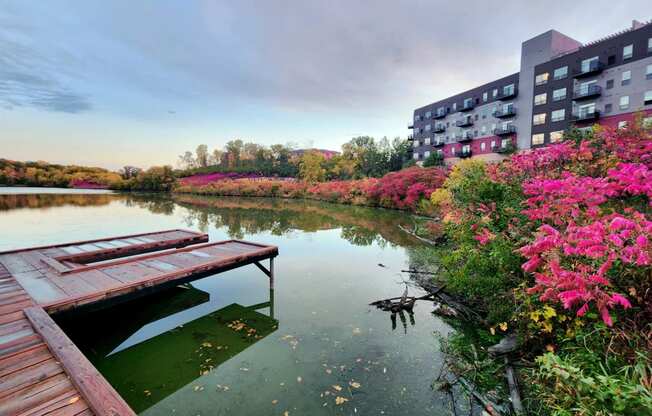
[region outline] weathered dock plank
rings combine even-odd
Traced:
[[[71,382],[86,400],[89,406],[96,415],[114,415],[127,416],[135,414],[126,403],[84,356],[42,308],[38,307],[25,308],[25,314],[36,330],[43,338],[58,361],[71,377]]]
[[[182,230],[169,230],[161,232],[115,237],[1,252],[0,257],[0,415],[36,416],[41,415],[120,415],[131,416],[135,414],[125,402],[60,329],[47,314],[124,296],[149,292],[155,288],[180,284],[209,275],[249,264],[255,264],[273,281],[273,260],[278,254],[278,247],[235,240],[203,244],[209,239],[206,234]],[[265,269],[259,261],[270,259],[270,270]]]

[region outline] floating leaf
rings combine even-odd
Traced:
[[[332,372],[332,370],[327,368],[326,370],[325,368],[325,370],[327,374],[331,374]]]
[[[349,384],[351,387],[356,388],[356,389],[361,387],[361,384],[357,382],[351,381]]]
[[[69,400],[69,404],[71,404],[75,403],[79,400],[79,396],[76,396],[74,397]]]
[[[348,401],[348,399],[340,396],[337,396],[335,400],[336,405],[340,405]]]
[[[202,347],[211,348],[212,346],[213,345],[209,342],[205,342],[201,344]]]
[[[302,377],[300,376],[297,377],[297,382],[301,383],[302,381]]]
[[[274,399],[273,401],[272,399],[272,404],[276,405],[278,402],[278,400]]]
[[[341,391],[342,389],[342,387],[338,385],[333,385],[332,387],[337,391]]]

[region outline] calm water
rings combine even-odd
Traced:
[[[56,318],[67,333],[130,404],[143,415],[282,415],[381,414],[392,415],[449,414],[450,405],[445,394],[430,388],[442,363],[435,331],[446,334],[450,329],[432,313],[428,303],[417,304],[413,316],[398,316],[393,325],[389,314],[367,306],[372,300],[401,295],[406,275],[399,272],[414,265],[411,256],[420,247],[397,228],[398,223],[410,224],[410,216],[396,212],[313,203],[259,199],[215,199],[192,197],[169,198],[110,194],[15,194],[0,196],[0,250],[60,242],[175,228],[195,229],[209,233],[212,242],[230,238],[246,239],[279,246],[280,255],[276,260],[276,289],[271,293],[266,276],[251,265],[98,312],[85,311]],[[420,294],[419,289],[412,287],[411,293]]]

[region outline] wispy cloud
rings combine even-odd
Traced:
[[[7,109],[12,109],[16,107],[34,107],[49,111],[72,113],[78,113],[90,110],[92,106],[88,96],[74,91],[60,80],[60,75],[67,72],[55,64],[50,56],[41,54],[38,49],[30,47],[31,40],[23,26],[1,25],[0,34],[0,42],[3,46],[0,50],[0,107]],[[0,23],[5,21],[1,18]]]

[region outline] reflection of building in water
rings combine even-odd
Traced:
[[[76,316],[62,324],[70,336],[103,375],[136,412],[140,412],[151,406],[217,367],[277,329],[278,321],[274,319],[273,290],[268,301],[247,307],[234,303],[196,319],[177,326],[170,330],[155,334],[139,342],[134,342],[135,335],[146,325],[155,326],[157,321],[202,305],[209,300],[209,294],[187,285],[153,295],[150,302],[135,301],[117,308],[102,310],[82,317]],[[269,310],[269,316],[260,311]]]

